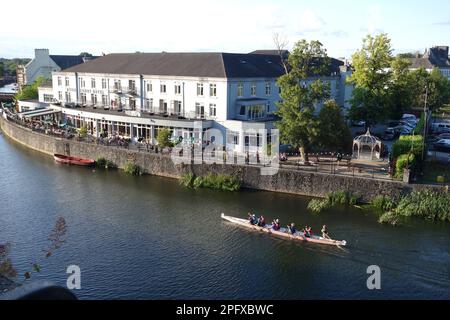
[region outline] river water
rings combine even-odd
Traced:
[[[179,186],[176,180],[154,177],[131,177],[116,171],[108,172],[56,164],[50,157],[26,149],[0,134],[0,242],[9,242],[12,246],[11,259],[21,275],[31,269],[31,264],[37,261],[42,267],[41,272],[33,274],[32,279],[47,279],[64,286],[67,278],[66,269],[68,265],[78,265],[81,269],[81,289],[75,292],[82,299],[348,299],[378,299],[399,298],[450,299],[449,269],[450,265],[450,225],[413,221],[399,228],[378,225],[376,214],[352,208],[337,208],[316,216],[305,211],[308,199],[303,197],[255,191],[228,193],[209,190],[189,190]],[[244,217],[248,211],[264,215],[269,219],[277,217],[284,223],[294,221],[301,225],[309,224],[317,231],[322,224],[327,224],[334,239],[346,239],[349,245],[344,249],[297,243],[250,232],[222,221],[219,213]],[[56,219],[61,216],[67,220],[68,228],[65,244],[48,259],[43,258],[42,250],[48,246],[48,237]],[[366,285],[368,265],[378,265],[381,269],[381,290],[368,290]]]

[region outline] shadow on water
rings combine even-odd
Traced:
[[[232,193],[207,190],[192,190],[181,187],[176,180],[150,176],[136,177],[129,176],[120,171],[95,170],[56,164],[52,158],[24,148],[0,135],[0,241],[9,241],[13,246],[12,258],[20,273],[26,270],[46,245],[48,235],[57,217],[64,216],[68,224],[67,243],[49,259],[42,262],[42,273],[34,275],[37,279],[49,279],[63,285],[66,280],[65,268],[73,263],[79,265],[82,271],[82,288],[76,295],[86,299],[131,298],[216,299],[271,299],[410,298],[449,299],[449,282],[449,226],[414,220],[399,229],[377,224],[377,215],[372,212],[353,208],[333,208],[315,216],[306,210],[308,198],[291,195],[248,190]],[[267,221],[278,217],[284,225],[294,221],[298,226],[311,225],[317,233],[323,224],[327,224],[334,239],[346,239],[349,246],[342,248],[314,245],[275,238],[237,227],[219,219],[221,213],[244,218],[248,212],[265,215]],[[366,289],[367,267],[374,264],[382,269],[382,290],[375,292]]]

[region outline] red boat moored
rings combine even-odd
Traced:
[[[95,160],[83,158],[69,156],[58,154],[54,154],[54,158],[56,162],[63,163],[76,165],[83,166],[90,166],[94,164],[95,162]]]

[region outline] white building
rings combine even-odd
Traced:
[[[27,65],[19,65],[17,68],[17,75],[18,83],[20,86],[32,84],[39,76],[49,79],[51,78],[52,72],[59,71],[83,63],[97,57],[86,57],[71,55],[50,55],[49,49],[35,49],[35,56]]]
[[[210,129],[217,129],[216,133],[205,138],[218,141],[220,134],[223,141],[234,145],[235,151],[240,152],[259,150],[261,137],[257,130],[274,128],[276,104],[280,100],[279,91],[276,81],[284,72],[279,55],[267,54],[193,53],[162,53],[111,54],[65,70],[53,72],[53,98],[61,103],[57,107],[77,128],[86,123],[91,134],[98,136],[103,132],[116,133],[133,138],[139,137],[154,143],[158,128],[167,127],[173,130],[174,137],[182,137],[185,142],[199,139],[198,134],[193,128]],[[341,62],[333,58],[329,76],[321,79],[329,82],[333,98],[344,107],[346,104],[346,86],[340,72]]]

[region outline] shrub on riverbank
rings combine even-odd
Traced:
[[[327,194],[325,199],[312,199],[308,204],[307,209],[315,213],[319,213],[328,208],[338,205],[357,205],[359,198],[359,196],[348,191],[338,191],[332,192]]]
[[[377,196],[372,200],[371,204],[373,208],[378,210],[382,212],[386,212],[392,210],[396,205],[395,201],[391,198],[387,196],[379,195],[381,196]]]
[[[141,175],[145,172],[137,165],[133,163],[127,163],[124,168],[124,172],[128,174],[136,176]]]
[[[416,164],[416,157],[415,155],[411,153],[412,154],[403,154],[398,157],[396,161],[395,172],[395,177],[400,179],[403,175],[404,171],[404,169],[413,169]]]
[[[208,188],[217,190],[230,191],[238,191],[241,187],[241,181],[237,177],[229,175],[221,174],[216,174],[210,173],[205,176],[196,176],[192,173],[188,173],[183,175],[180,179],[180,184],[186,187],[193,188]]]
[[[96,164],[97,168],[106,169],[114,169],[118,167],[112,162],[113,161],[108,160],[103,157],[101,157],[96,160]]]
[[[387,210],[380,216],[379,221],[381,223],[387,223],[395,225],[398,224],[399,219],[403,217],[418,217],[424,219],[435,221],[450,221],[450,194],[442,193],[431,190],[423,190],[421,191],[415,191],[401,198],[396,206],[394,204],[391,209]]]

